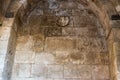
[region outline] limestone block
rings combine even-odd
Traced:
[[[0,70],[2,70],[4,68],[5,58],[7,56],[3,55],[0,55]]]
[[[82,13],[84,12],[79,9],[73,9],[72,12],[73,17],[74,16],[78,16],[82,15]],[[80,8],[84,8],[83,5],[79,5],[83,7]]]
[[[71,16],[72,15],[72,11],[70,10],[60,9],[56,11],[55,14],[57,16]],[[72,21],[72,19],[69,20]],[[71,25],[72,25],[72,24],[71,23]]]
[[[16,50],[21,51],[33,51],[33,37],[28,35],[29,36],[22,36],[17,38],[17,43]]]
[[[109,80],[110,78],[109,69],[108,65],[94,65],[92,68],[92,80]]]
[[[77,9],[77,5],[78,7],[77,3],[76,3],[72,1],[61,1],[60,4],[59,8],[60,7],[62,9]]]
[[[120,41],[120,29],[118,29],[114,28],[113,31],[115,41]],[[119,23],[118,26],[120,25]]]
[[[31,75],[30,76],[31,72],[30,73],[31,69],[31,64],[14,64],[13,68],[12,77],[14,78],[18,78],[16,77],[21,78],[30,77]]]
[[[19,71],[19,77],[30,77],[30,75],[31,65],[29,64],[22,64],[21,66],[20,64]]]
[[[21,64],[13,64],[13,65],[12,69],[13,67],[12,71],[11,76],[13,78],[18,77],[19,69],[19,65]],[[12,79],[11,78],[11,80],[12,80]]]
[[[46,29],[45,27],[45,32],[44,33],[46,37],[61,36],[62,34],[62,28],[58,27],[47,27]]]
[[[15,54],[15,63],[34,63],[35,61],[35,52],[29,51],[16,51]]]
[[[36,65],[37,64],[33,64],[31,70],[31,77],[47,77],[45,75],[47,71],[46,65],[42,64]]]
[[[106,52],[107,50],[107,48],[106,43],[101,39],[103,38],[94,37],[96,38],[92,37],[94,38],[91,37],[84,36],[80,37],[79,37],[77,41],[78,45],[77,43],[77,46],[80,51],[86,51],[90,52],[88,51],[95,52]],[[82,46],[81,47],[81,45],[82,45]]]
[[[63,78],[63,65],[48,65],[47,68],[47,72],[46,77],[49,78]]]
[[[75,36],[80,34],[82,30],[79,28],[63,28],[62,30],[62,34],[66,36]]]
[[[54,53],[53,54],[55,58],[55,62],[58,64],[67,63],[69,63],[70,59],[69,61],[69,57],[70,53],[67,51],[57,51]]]
[[[86,60],[86,52],[82,52],[75,50],[76,51],[71,51],[71,53],[69,55],[70,61],[67,61],[72,63],[75,64],[85,64]]]
[[[31,35],[35,35],[39,34],[44,35],[44,32],[45,28],[43,27],[37,27],[41,24],[37,23],[32,24],[34,25],[30,24],[31,27],[28,27],[31,29],[30,32]],[[34,21],[36,21],[35,19]],[[33,23],[32,21],[31,23]],[[33,20],[33,17],[32,18]],[[38,19],[38,21],[39,21],[39,20]]]
[[[85,64],[90,64],[88,65],[92,64],[96,64],[98,62],[99,58],[98,57],[99,55],[95,53],[90,52],[91,53],[87,53],[85,56]]]
[[[99,64],[105,64],[103,65],[107,64],[106,65],[110,64],[109,57],[109,53],[100,53],[99,56]]]
[[[77,65],[71,64],[67,64],[65,65],[64,66],[64,78],[78,78],[78,72]]]
[[[3,22],[3,27],[12,27],[13,26],[14,18],[5,18],[5,20]]]
[[[6,50],[7,52],[8,42],[9,41],[0,41],[0,51],[1,49],[0,53],[1,52],[1,54],[5,54],[5,53],[1,51],[4,51]]]
[[[51,64],[55,64],[55,58],[51,53],[43,52],[41,53],[36,53],[35,62],[35,64],[46,65]]]
[[[81,80],[91,80],[92,74],[91,73],[92,69],[91,65],[78,65],[78,69],[77,67],[78,72],[78,76],[80,79]]]
[[[70,51],[74,49],[75,49],[76,45],[75,47],[75,40],[70,38],[60,37],[50,37],[52,38],[47,38],[45,44],[45,50],[48,51]]]
[[[34,35],[33,38],[34,43],[34,47],[33,47],[35,52],[38,53],[43,51],[44,45],[44,36],[40,34],[36,35]]]
[[[11,27],[0,27],[0,40],[8,40],[10,36]]]

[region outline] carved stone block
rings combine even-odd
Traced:
[[[56,17],[54,16],[42,16],[41,19],[41,26],[55,26],[56,24]]]
[[[57,21],[57,25],[63,27],[67,26],[69,24],[70,20],[68,16],[60,16],[62,17],[58,17]]]
[[[78,78],[78,74],[77,65],[70,64],[66,64],[65,66],[64,64],[64,78]]]
[[[58,51],[73,51],[71,50],[75,49],[76,46],[75,41],[75,40],[70,38],[69,40],[69,38],[61,37],[50,37],[46,39],[45,46],[45,51],[55,51],[53,52]]]
[[[63,78],[63,66],[61,65],[48,65],[47,72],[47,73],[46,77],[49,78]]]
[[[45,28],[44,32],[46,37],[61,36],[62,34],[62,28],[58,27],[49,27]]]
[[[78,65],[78,78],[80,78],[82,80],[91,80],[92,74],[91,73],[92,69],[91,65]]]

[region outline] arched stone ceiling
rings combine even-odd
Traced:
[[[33,13],[36,8],[37,10],[38,5],[40,5],[40,2],[43,2],[43,4],[41,4],[41,6],[43,5],[44,8],[45,6],[44,4],[45,2],[50,3],[52,2],[53,3],[57,1],[59,2],[62,1],[60,2],[71,1],[76,2],[78,4],[82,4],[82,6],[83,6],[87,9],[89,10],[97,16],[103,26],[106,31],[107,35],[108,34],[110,30],[108,29],[111,29],[107,27],[110,27],[110,21],[111,23],[110,19],[111,15],[116,14],[116,12],[115,7],[120,4],[119,0],[21,0],[15,1],[17,0],[11,0],[11,4],[12,2],[17,2],[17,6],[18,4],[20,8],[19,7],[18,14],[19,18],[21,18],[20,20],[24,22],[26,22],[28,18],[31,14],[32,13]],[[14,4],[14,3],[12,4],[13,6]],[[21,8],[20,6],[21,4]],[[13,10],[14,12],[14,9]]]
[[[28,20],[29,16],[35,14],[35,12],[38,8],[41,9],[49,9],[54,12],[57,12],[57,9],[59,12],[61,8],[62,10],[62,6],[66,6],[66,8],[72,9],[74,6],[74,10],[76,8],[80,8],[82,10],[86,10],[91,12],[96,15],[101,22],[101,23],[106,31],[107,35],[106,33],[107,36],[109,32],[110,31],[108,27],[110,27],[110,21],[111,15],[116,14],[116,12],[115,8],[118,4],[119,2],[116,0],[115,1],[111,0],[21,0],[21,1],[23,4],[19,10],[19,12],[18,12],[21,19],[20,20],[24,22],[28,21],[27,18]],[[64,3],[68,1],[69,2],[74,2],[72,3],[66,3],[66,5],[58,5],[62,2],[64,2]],[[36,12],[39,13],[40,13],[40,11]]]

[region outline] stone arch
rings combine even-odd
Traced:
[[[101,21],[104,21],[102,23],[105,27],[104,29],[106,30],[106,34],[109,33],[110,30],[109,30],[109,28],[105,28],[109,26],[112,26],[110,25],[110,22],[108,18],[106,20],[103,20],[104,18],[103,16],[106,16],[107,14],[106,12],[105,13],[102,13],[102,11],[94,3],[91,2],[89,5],[91,5],[89,7],[91,7],[91,9],[95,9],[95,10],[91,10],[96,12],[95,10],[97,10],[98,13],[96,13],[97,15],[99,16],[99,18]],[[100,15],[97,14],[100,13]],[[106,11],[108,11],[106,10]],[[101,16],[101,15],[103,15]],[[94,7],[93,7],[94,6]],[[18,10],[18,9],[17,9]],[[21,10],[20,11],[21,11]],[[23,11],[24,12],[24,11]],[[19,12],[18,12],[19,13]],[[106,14],[106,15],[105,14]]]

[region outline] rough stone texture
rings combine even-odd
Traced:
[[[107,47],[107,43],[105,39],[105,33],[103,29],[101,24],[97,18],[85,5],[79,4],[75,1],[55,1],[50,0],[46,1],[40,1],[36,7],[33,11],[27,14],[23,14],[29,17],[22,17],[23,13],[19,13],[18,21],[20,22],[17,28],[18,29],[17,34],[16,48],[14,61],[14,65],[13,67],[11,80],[17,80],[21,79],[26,80],[37,80],[35,79],[44,80],[66,80],[70,79],[71,80],[108,80],[110,79],[109,66],[109,55]],[[23,9],[23,12],[27,11]],[[35,3],[31,4],[29,5],[35,5],[33,4]],[[41,5],[45,5],[44,7]],[[87,10],[82,10],[85,9]]]
[[[4,77],[4,80],[61,80],[111,80],[119,80],[119,75],[120,77],[119,70],[119,46],[116,44],[119,44],[119,30],[114,30],[110,28],[115,27],[119,28],[119,22],[115,22],[111,24],[110,19],[111,15],[116,13],[112,5],[112,1],[96,0],[88,1],[90,0],[65,0],[67,1],[61,0],[20,0],[20,2],[15,0],[9,5],[13,5],[8,8],[8,12],[11,11],[18,12],[14,24],[13,23],[14,19],[5,19],[1,28],[0,26],[0,43],[2,47],[0,45],[0,62],[4,64],[0,66],[0,80]],[[116,0],[115,5],[118,5]],[[112,40],[111,38],[111,34],[113,35]],[[24,4],[21,6],[20,3]],[[107,42],[108,41],[108,46],[107,47]],[[16,49],[14,48],[16,44]],[[109,53],[107,52],[109,48]],[[20,6],[22,7],[19,9]],[[70,17],[68,18],[65,17]],[[13,65],[13,70],[12,68]]]

